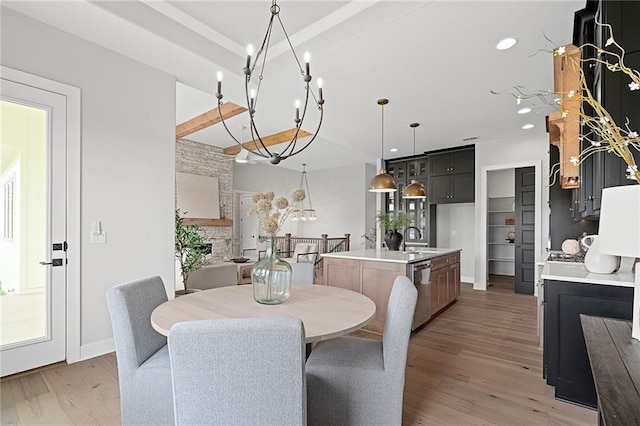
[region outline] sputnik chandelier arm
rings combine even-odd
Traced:
[[[218,111],[225,130],[237,144],[257,155],[269,159],[272,164],[277,164],[281,161],[302,152],[315,140],[321,127],[323,119],[323,107],[324,103],[321,78],[317,80],[318,90],[318,99],[310,87],[312,77],[310,73],[310,56],[306,52],[304,57],[305,63],[304,70],[299,60],[280,17],[280,9],[276,0],[272,0],[272,4],[270,8],[271,15],[267,29],[261,46],[252,63],[253,45],[248,45],[247,50],[246,66],[242,69],[245,76],[245,96],[248,109],[250,123],[248,127],[251,135],[251,140],[245,144],[237,139],[228,128],[222,113],[223,98],[222,89],[222,72],[217,73],[218,78],[216,98],[218,99]],[[295,116],[294,120],[295,130],[290,140],[281,152],[271,151],[258,130],[255,120],[255,115],[258,103],[261,86],[263,81],[274,22],[276,18],[281,28],[302,76],[305,86],[304,105],[301,113],[299,100],[295,104]],[[311,99],[316,105],[319,112],[318,125],[311,139],[305,143],[298,143],[298,139]],[[252,78],[258,68],[256,88],[252,89]]]

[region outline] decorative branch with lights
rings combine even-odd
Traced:
[[[570,120],[579,120],[582,130],[577,137],[581,141],[589,142],[586,147],[569,158],[553,166],[551,173],[554,177],[551,186],[555,181],[555,176],[561,165],[569,164],[576,166],[583,162],[586,158],[598,152],[606,152],[616,155],[624,160],[627,165],[626,178],[640,182],[640,173],[632,151],[640,152],[640,138],[637,130],[632,129],[628,118],[625,118],[624,124],[620,127],[602,104],[594,97],[583,69],[583,64],[599,64],[611,72],[620,72],[626,75],[630,80],[628,87],[630,91],[638,91],[640,97],[640,72],[625,65],[625,51],[614,39],[612,26],[596,22],[597,25],[607,29],[610,35],[606,42],[604,49],[590,43],[586,43],[578,47],[571,45],[563,46],[553,49],[553,55],[563,61],[578,78],[575,89],[555,91],[530,91],[522,86],[515,86],[509,94],[515,97],[519,106],[522,101],[528,100],[533,107],[541,111],[551,106],[556,108],[567,129]],[[581,52],[586,49],[592,49],[597,53],[592,57],[582,57]],[[492,94],[505,94],[493,91]],[[640,123],[632,123],[637,127]],[[577,143],[577,140],[567,141]]]

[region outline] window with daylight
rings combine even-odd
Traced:
[[[3,183],[2,201],[3,207],[3,238],[7,240],[14,240],[14,218],[15,180],[15,176],[13,176]]]

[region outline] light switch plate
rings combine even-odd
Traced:
[[[106,242],[106,233],[107,232],[103,231],[101,233],[97,234],[91,233],[90,236],[90,244],[105,244]]]

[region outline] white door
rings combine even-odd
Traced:
[[[242,194],[239,198],[240,206],[239,210],[240,230],[240,254],[242,255],[244,250],[250,249],[252,250],[257,248],[258,226],[257,220],[255,216],[248,216],[249,209],[253,206],[252,195]],[[257,252],[250,251],[245,254],[252,257],[257,257]]]
[[[4,79],[0,79],[0,184],[2,188],[0,195],[0,305],[0,372],[3,376],[64,360],[66,356],[66,239],[66,139],[67,133],[66,98],[62,95]]]

